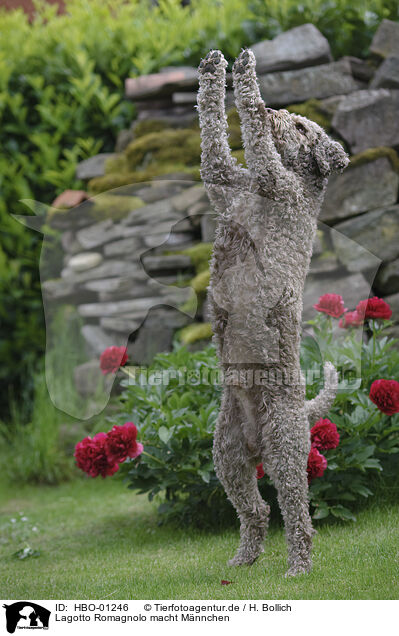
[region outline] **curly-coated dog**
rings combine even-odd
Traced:
[[[198,104],[202,144],[201,175],[211,201],[218,215],[218,220],[212,260],[209,299],[214,338],[224,375],[222,403],[214,437],[214,461],[216,473],[240,519],[240,546],[230,565],[251,564],[262,551],[268,523],[269,508],[258,491],[255,466],[261,462],[276,488],[285,526],[288,549],[288,576],[309,571],[311,567],[312,524],[309,514],[307,464],[310,442],[309,426],[329,411],[337,391],[337,373],[329,362],[324,365],[324,388],[314,400],[306,402],[304,380],[301,374],[299,356],[304,284],[310,261],[318,216],[330,173],[347,166],[348,158],[341,145],[333,140],[315,123],[285,110],[277,111],[266,107],[261,97],[255,71],[255,59],[251,50],[244,50],[233,65],[234,94],[241,123],[247,169],[237,163],[229,147],[225,109],[226,61],[220,51],[212,51],[200,62]]]

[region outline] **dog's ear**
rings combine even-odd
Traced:
[[[330,175],[333,172],[341,171],[349,164],[349,159],[347,154],[339,142],[331,141],[327,136],[327,141],[323,140],[316,146],[315,153],[315,158],[318,169],[321,175],[325,177]]]

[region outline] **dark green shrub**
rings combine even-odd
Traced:
[[[156,71],[167,64],[196,63],[209,46],[221,46],[230,57],[238,53],[244,37],[241,25],[250,13],[244,2],[234,0],[221,7],[210,0],[195,1],[184,9],[178,0],[161,1],[157,7],[150,2],[116,0],[110,3],[99,0],[70,0],[65,16],[57,16],[55,7],[37,1],[38,12],[31,25],[22,10],[8,12],[0,9],[0,143],[2,150],[0,161],[0,225],[2,236],[0,251],[0,354],[2,363],[0,373],[0,408],[5,409],[11,391],[17,396],[27,382],[28,367],[44,351],[44,329],[38,273],[38,262],[41,244],[40,235],[18,224],[9,214],[27,214],[27,208],[20,203],[20,199],[35,199],[48,204],[64,189],[83,186],[74,178],[77,162],[101,151],[112,151],[118,131],[130,124],[134,114],[134,106],[124,99],[124,78]]]
[[[361,332],[351,329],[347,330],[343,341],[336,340],[337,334],[333,332],[331,318],[319,314],[312,323],[320,341],[324,343],[325,357],[333,362],[347,378],[356,378],[356,370],[361,362],[361,383],[352,390],[339,391],[329,417],[337,426],[341,438],[338,448],[324,453],[328,461],[327,471],[323,478],[314,480],[310,489],[310,501],[315,507],[314,518],[321,519],[331,515],[346,520],[355,518],[351,510],[360,498],[366,498],[373,494],[372,489],[380,473],[383,478],[384,468],[389,470],[393,460],[399,468],[399,414],[386,416],[370,401],[369,394],[371,384],[378,379],[395,379],[399,377],[399,352],[395,346],[397,341],[384,335],[384,330],[390,323],[371,320],[367,323],[370,337],[367,343],[362,341]],[[302,344],[302,360],[307,369],[320,368],[320,350],[309,337],[305,337]],[[308,398],[312,398],[318,391],[320,385],[318,381],[307,387]]]
[[[219,387],[212,382],[211,375],[215,376],[216,360],[213,346],[202,351],[190,353],[183,347],[176,348],[171,354],[159,354],[151,367],[143,372],[142,380],[147,383],[141,387],[139,376],[136,386],[129,386],[130,380],[121,381],[124,389],[121,399],[122,414],[118,415],[118,420],[133,420],[139,428],[139,437],[146,440],[143,458],[139,463],[131,463],[122,466],[121,471],[128,472],[130,487],[149,494],[150,501],[157,493],[162,493],[163,501],[159,509],[165,519],[172,516],[188,523],[202,525],[208,522],[220,523],[227,508],[223,492],[214,473],[211,453],[213,433],[219,406]],[[163,371],[170,375],[169,384],[159,381]]]

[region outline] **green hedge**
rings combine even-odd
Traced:
[[[49,204],[63,189],[82,187],[74,176],[77,162],[99,152],[113,151],[117,131],[129,125],[134,116],[134,106],[123,99],[125,77],[156,71],[166,65],[197,62],[209,46],[220,46],[231,56],[237,53],[245,38],[241,25],[249,15],[249,10],[241,0],[231,0],[222,7],[210,0],[193,1],[191,8],[182,8],[177,0],[162,1],[157,8],[146,2],[116,0],[111,3],[100,0],[70,0],[68,4],[68,15],[57,16],[54,7],[37,3],[38,13],[32,25],[20,9],[10,13],[0,10],[0,143],[2,150],[0,158],[0,227],[2,234],[0,250],[0,359],[0,409],[8,402],[10,387],[17,394],[26,386],[28,365],[44,351],[44,328],[38,272],[41,236],[16,222],[9,214],[28,214],[27,208],[20,203],[20,199],[35,199]]]

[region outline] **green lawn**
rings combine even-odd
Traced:
[[[312,574],[287,580],[283,577],[286,566],[286,551],[282,527],[272,527],[265,545],[265,552],[251,568],[230,568],[225,564],[237,545],[238,532],[233,530],[214,534],[182,529],[158,527],[154,505],[148,503],[145,497],[132,494],[115,478],[104,480],[84,480],[71,482],[55,488],[28,487],[18,490],[4,487],[0,492],[0,597],[8,599],[61,599],[70,598],[93,599],[311,599],[398,599],[399,592],[399,507],[393,503],[375,504],[359,513],[357,523],[323,525],[315,539],[314,566]],[[11,518],[21,518],[20,511],[29,519],[25,522],[19,521],[11,527],[37,525],[38,531],[29,535],[29,544],[40,552],[40,557],[19,560],[11,555],[22,546],[19,536],[10,539]],[[221,579],[233,580],[233,585],[221,586]]]

